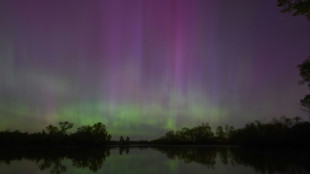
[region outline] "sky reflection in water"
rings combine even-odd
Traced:
[[[0,172],[9,174],[32,173],[121,173],[178,173],[239,173],[301,173],[310,173],[310,167],[306,161],[310,161],[310,153],[308,152],[281,150],[270,150],[248,149],[221,147],[183,147],[129,148],[123,148],[95,149],[91,150],[87,149],[61,149],[63,150],[39,149],[34,150],[28,149],[1,149],[0,162]]]

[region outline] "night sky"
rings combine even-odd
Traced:
[[[67,120],[74,123],[75,127],[100,121],[104,123],[115,140],[120,135],[128,135],[134,139],[145,138],[149,139],[159,137],[167,131],[185,127],[190,127],[206,122],[213,126],[228,124],[239,127],[250,121],[258,120],[267,121],[282,115],[308,117],[300,109],[298,102],[308,91],[307,86],[298,86],[297,82],[300,78],[296,66],[310,55],[310,22],[303,16],[295,17],[280,12],[276,0],[147,0],[65,0],[0,0],[0,130],[9,129],[18,129],[26,131],[39,131],[48,125]]]

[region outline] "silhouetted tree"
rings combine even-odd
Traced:
[[[51,125],[50,125],[46,127],[46,130],[49,135],[54,135],[58,133],[59,131],[58,127]]]
[[[212,143],[212,141],[214,134],[211,129],[211,128],[208,123],[202,123],[202,124],[191,129],[191,133],[193,137],[193,142],[197,144],[198,143]]]
[[[278,0],[278,7],[282,7],[281,12],[288,13],[292,14],[293,16],[304,15],[310,20],[310,0]]]
[[[214,135],[212,131],[211,132],[211,128],[208,123],[202,123],[201,125],[191,128],[192,129],[187,128],[183,128],[174,132],[175,131],[170,131],[165,134],[165,136],[153,141],[154,143],[181,144],[212,144],[214,141]]]
[[[222,126],[218,126],[216,129],[216,135],[219,141],[222,142],[225,140],[225,133]]]
[[[67,132],[67,130],[71,129],[73,127],[73,123],[71,123],[67,121],[63,122],[59,122],[60,130],[60,131],[62,134],[66,134]]]
[[[130,139],[127,135],[125,142],[126,145],[129,145],[130,143]]]
[[[299,85],[300,83],[301,85],[306,83],[309,88],[310,88],[310,56],[308,59],[304,60],[304,62],[303,63],[298,65],[297,67],[299,71],[299,74],[302,79],[302,80],[299,81]]]
[[[207,122],[192,128],[182,128],[181,130],[171,131],[167,132],[164,136],[151,142],[153,143],[166,144],[216,144],[234,144],[248,146],[304,146],[302,147],[310,146],[310,140],[307,135],[310,135],[310,122],[301,120],[303,119],[296,117],[290,118],[282,115],[279,119],[273,119],[273,121],[268,123],[264,123],[260,121],[256,121],[246,124],[243,128],[235,129],[232,126],[226,125],[224,129],[222,126],[217,126],[215,136]],[[80,146],[103,146],[111,142],[111,136],[107,131],[105,125],[101,123],[96,123],[91,126],[89,125],[79,127],[76,132],[69,134],[64,134],[68,129],[72,127],[70,123],[66,123],[60,124],[60,129],[52,125],[47,126],[45,131],[34,133],[28,133],[17,131],[9,131],[11,130],[0,131],[0,146],[22,146],[37,145],[60,146],[75,145]],[[119,145],[128,145],[131,139],[127,136],[125,141],[123,136],[120,136]]]
[[[123,136],[120,136],[119,144],[120,143],[122,145],[126,144],[125,143]]]
[[[72,136],[75,141],[78,142],[85,144],[102,145],[106,144],[111,141],[111,136],[107,131],[105,125],[99,122],[97,123],[96,123],[92,126],[86,125],[88,126],[83,126],[78,128],[76,133],[73,133]]]
[[[294,16],[301,15],[305,15],[309,21],[310,19],[310,0],[277,0],[279,5],[277,6],[282,7],[281,12],[288,13],[290,13]],[[310,57],[303,62],[303,63],[298,65],[299,73],[300,77],[303,79],[299,81],[299,84],[302,84],[307,83],[307,85],[310,89]],[[304,98],[300,100],[300,103],[302,107],[302,111],[303,110],[307,112],[310,112],[310,94],[306,94]]]
[[[263,123],[258,121],[252,122],[248,124],[244,127],[236,130],[232,133],[231,138],[235,144],[250,146],[266,146],[270,147],[275,146],[277,147],[282,146],[303,146],[305,147],[310,145],[310,139],[305,137],[310,134],[310,122],[302,121],[300,117],[289,118],[285,116],[281,116],[280,119],[273,119],[273,122],[267,123]]]
[[[227,139],[228,143],[232,143],[230,141],[230,138],[235,130],[233,126],[227,125],[225,125],[225,138]]]
[[[302,80],[299,81],[299,84],[304,85],[302,84],[306,84],[310,89],[310,57],[303,62],[303,63],[298,65],[297,67],[299,71],[299,74],[302,79]],[[300,100],[300,105],[302,106],[302,110],[307,111],[305,112],[310,112],[310,94],[307,94],[304,98]]]

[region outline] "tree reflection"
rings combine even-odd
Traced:
[[[79,168],[87,168],[92,171],[97,171],[103,167],[103,164],[110,154],[110,150],[108,149],[94,149],[90,150],[88,149],[83,151],[85,152],[72,154],[69,157],[72,161],[73,166]]]
[[[62,159],[60,158],[56,159],[43,159],[42,162],[39,163],[38,166],[40,170],[46,170],[50,168],[51,168],[50,173],[53,174],[59,174],[65,172],[66,172],[67,167],[62,164]]]
[[[168,158],[173,159],[177,159],[184,160],[185,163],[190,163],[194,162],[206,165],[209,168],[214,168],[214,164],[216,164],[216,151],[210,149],[206,150],[199,150],[199,148],[195,148],[177,147],[179,148],[173,147],[166,147],[164,148],[154,148],[157,150],[166,154]]]
[[[123,156],[124,150],[126,154],[129,154],[130,150],[130,147],[126,146],[120,146],[119,149],[119,153],[121,156],[122,154]]]
[[[276,150],[278,149],[268,149],[270,150],[262,149],[230,149],[231,155],[232,153],[232,158],[236,164],[245,165],[253,167],[257,171],[264,173],[301,173],[304,171],[310,172],[310,168],[309,164],[310,158],[310,154],[309,150],[301,151],[300,150],[284,149]]]
[[[308,163],[310,160],[310,151],[303,151],[303,152],[290,149],[280,150],[274,149],[270,150],[262,149],[249,149],[233,147],[174,147],[172,146],[168,148],[166,147],[159,147],[153,148],[159,151],[166,154],[168,158],[173,159],[183,160],[185,163],[189,163],[193,162],[205,165],[208,168],[214,168],[217,161],[221,165],[233,165],[231,166],[239,165],[250,166],[254,168],[257,172],[266,173],[286,173],[284,172],[293,173],[302,173],[302,171],[310,172],[310,167]]]
[[[261,149],[231,147],[223,146],[224,147],[208,146],[166,146],[164,147],[153,147],[153,149],[165,154],[170,160],[181,160],[187,163],[196,163],[204,165],[209,169],[213,169],[219,167],[224,167],[228,165],[233,166],[239,166],[241,165],[254,168],[259,173],[310,173],[310,167],[307,162],[310,161],[310,152],[306,150],[302,151],[283,149]],[[2,148],[0,151],[0,161],[9,164],[13,161],[24,159],[34,161],[40,170],[48,171],[53,174],[58,174],[67,172],[67,167],[84,168],[89,170],[95,172],[103,168],[105,162],[110,155],[111,148],[89,148],[91,149],[81,148],[50,149],[44,148],[39,149],[27,148],[14,148],[6,149]],[[130,153],[131,147],[126,146],[122,146],[115,149],[115,151],[122,155]],[[152,149],[143,147],[136,147],[143,151],[148,151]],[[149,160],[156,166],[158,162],[150,158]],[[66,166],[67,160],[71,161],[71,166]],[[115,163],[116,166],[120,164]]]
[[[110,148],[90,149],[75,148],[71,149],[66,148],[64,149],[48,149],[44,148],[40,149],[22,148],[21,149],[17,148],[13,148],[9,149],[0,149],[0,162],[3,161],[8,164],[12,161],[23,159],[31,160],[36,162],[39,169],[42,170],[49,170],[51,174],[58,174],[66,172],[67,168],[63,163],[65,159],[71,160],[74,167],[79,168],[86,168],[90,170],[95,172],[102,168],[105,161],[110,155]]]

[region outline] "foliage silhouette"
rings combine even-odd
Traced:
[[[70,123],[67,121],[63,122],[59,122],[60,130],[61,134],[65,135],[67,132],[67,130],[71,129],[73,127],[73,123]]]
[[[124,136],[120,136],[119,144],[122,145],[126,144],[125,143],[125,141],[123,137]]]
[[[127,136],[125,140],[123,136],[120,136],[120,139],[118,144],[121,145],[129,145],[130,143],[130,138]]]
[[[242,128],[236,129],[233,127],[228,125],[216,127],[214,134],[211,128],[207,122],[192,128],[187,128],[185,127],[180,130],[167,132],[164,136],[150,142],[146,141],[130,141],[130,139],[127,135],[126,141],[123,136],[120,137],[120,141],[111,141],[111,136],[106,129],[105,125],[101,123],[96,123],[91,126],[90,125],[79,127],[76,132],[70,133],[66,132],[74,125],[67,122],[60,122],[60,128],[52,125],[47,126],[46,131],[34,133],[26,133],[18,131],[10,131],[8,130],[0,132],[0,146],[71,146],[75,146],[98,147],[108,145],[147,145],[156,145],[160,144],[167,145],[207,145],[218,144],[225,145],[229,144],[245,146],[277,147],[300,146],[306,147],[310,145],[310,140],[308,136],[310,133],[310,123],[298,117],[290,118],[283,116],[279,119],[275,119],[271,122],[265,123],[258,121],[251,122],[247,124]]]
[[[233,131],[231,136],[230,141],[235,144],[249,146],[275,147],[294,146],[301,146],[306,147],[310,145],[309,137],[307,138],[310,133],[310,123],[306,121],[301,121],[301,118],[297,117],[291,118],[285,117],[287,116],[282,116],[279,120],[275,119],[269,123],[264,123],[257,121],[249,123],[244,127],[240,129]]]
[[[278,7],[282,7],[281,12],[288,13],[292,14],[293,16],[304,15],[306,16],[309,21],[310,19],[310,0],[278,0]]]
[[[211,128],[208,123],[204,123],[200,125],[190,129],[185,127],[180,130],[173,132],[175,131],[170,131],[165,134],[166,135],[162,137],[153,141],[153,143],[158,144],[214,144],[214,134],[211,130]]]
[[[127,145],[130,143],[130,139],[127,135],[125,142]]]
[[[100,123],[96,123],[92,126],[86,125],[88,126],[83,126],[78,128],[77,131],[70,136],[71,139],[74,144],[90,145],[94,145],[96,146],[108,144],[111,140],[112,135],[108,133],[106,129],[105,125],[99,122]]]
[[[297,67],[299,71],[299,76],[303,79],[299,81],[300,86],[301,85],[306,84],[310,89],[310,56],[308,59],[304,60],[304,62],[303,63],[298,65]],[[310,94],[306,94],[304,98],[300,100],[300,105],[302,106],[302,110],[307,111],[305,112],[310,112]]]
[[[157,139],[151,143],[158,144],[167,144],[171,145],[182,144],[202,145],[219,144],[231,144],[245,146],[277,147],[292,146],[301,146],[305,147],[310,145],[310,141],[308,137],[310,133],[310,123],[306,121],[302,121],[299,117],[290,118],[283,116],[279,119],[273,119],[273,121],[268,123],[264,123],[260,121],[256,121],[246,124],[243,128],[235,129],[232,126],[226,125],[224,130],[221,126],[217,126],[215,136],[210,127],[207,123],[191,128],[183,128],[180,130],[167,132],[164,136]]]
[[[8,130],[0,132],[0,138],[1,140],[0,145],[5,146],[30,146],[35,145],[40,146],[44,145],[45,146],[101,146],[109,144],[111,140],[111,135],[107,131],[105,125],[99,122],[91,126],[87,125],[87,126],[78,127],[77,131],[69,134],[67,131],[73,127],[73,124],[66,121],[67,122],[60,122],[59,127],[52,125],[47,126],[46,129],[41,132],[31,133],[25,133],[18,131],[10,131]]]
[[[278,7],[282,7],[281,12],[287,13],[291,13],[293,16],[304,15],[306,16],[309,21],[310,21],[310,0],[277,0],[278,2]],[[297,67],[299,71],[299,75],[303,79],[299,81],[299,84],[304,84],[305,82],[310,89],[310,58],[306,59],[303,63],[298,65]],[[310,112],[310,94],[306,94],[304,98],[300,100],[300,104],[302,107],[301,109],[306,112]]]

